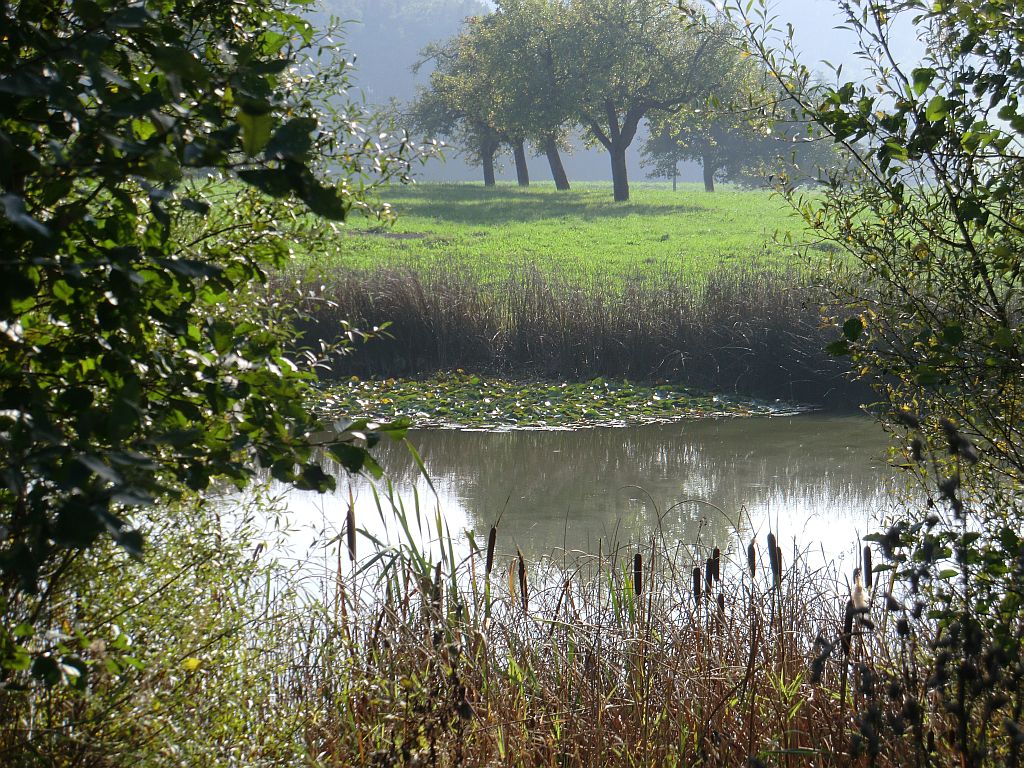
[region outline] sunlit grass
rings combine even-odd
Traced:
[[[664,184],[634,184],[629,203],[613,203],[609,184],[576,184],[571,192],[559,193],[550,185],[535,185],[524,189],[508,184],[489,189],[477,184],[425,184],[387,189],[386,196],[398,218],[392,226],[355,218],[340,230],[334,253],[306,253],[301,261],[321,268],[428,267],[442,260],[468,263],[483,277],[501,277],[513,266],[527,264],[566,276],[605,276],[615,279],[642,272],[676,276],[698,283],[710,271],[729,266],[792,267],[796,260],[793,247],[784,244],[787,236],[799,236],[803,227],[784,200],[768,192],[724,188],[709,195],[696,185],[683,185],[677,193]]]

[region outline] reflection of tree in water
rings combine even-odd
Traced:
[[[744,509],[776,503],[860,511],[876,508],[881,502],[881,460],[886,438],[868,419],[805,416],[791,419],[719,419],[624,429],[595,429],[570,432],[418,432],[412,436],[439,491],[459,501],[477,532],[484,532],[502,514],[499,536],[505,550],[515,543],[533,558],[563,545],[596,552],[598,537],[623,542],[648,538],[658,518],[655,506],[663,512],[683,500],[700,499],[723,509],[728,521],[706,504],[687,504],[675,507],[662,519],[668,537],[690,543],[697,537],[701,518],[707,518],[702,540],[725,544]],[[399,488],[413,482],[417,472],[414,462],[399,446],[384,449],[380,458]]]

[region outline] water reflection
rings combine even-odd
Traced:
[[[773,530],[784,540],[823,550],[829,557],[854,549],[856,533],[865,534],[887,503],[884,433],[867,418],[810,415],[790,418],[706,420],[623,429],[596,429],[567,432],[476,432],[424,431],[412,433],[437,491],[436,499],[410,456],[401,446],[385,446],[379,456],[404,504],[411,509],[414,492],[428,517],[438,508],[453,534],[467,528],[476,531],[478,542],[500,516],[499,548],[510,552],[517,546],[533,559],[563,547],[596,552],[599,540],[622,542],[647,540],[659,525],[669,540],[701,541],[728,547],[740,532],[743,538]],[[369,484],[345,479],[334,496],[288,492],[286,503],[298,519],[330,529],[339,527],[352,492],[360,524],[384,538],[387,520],[379,520]]]

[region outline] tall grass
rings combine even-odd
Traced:
[[[301,325],[305,343],[334,340],[346,330],[344,319],[363,329],[390,323],[389,338],[374,340],[343,364],[342,374],[406,375],[460,367],[481,372],[548,377],[588,378],[600,375],[644,380],[667,379],[704,389],[819,403],[855,400],[865,392],[847,381],[842,366],[824,351],[837,332],[822,326],[819,294],[795,271],[726,268],[710,274],[700,286],[639,272],[621,283],[558,275],[524,262],[501,280],[486,281],[457,261],[420,270],[383,267],[368,271],[337,270],[306,286]]]
[[[927,617],[907,618],[911,626],[890,626],[879,603],[853,617],[848,583],[834,568],[812,569],[798,550],[787,552],[771,537],[732,554],[701,540],[688,545],[657,534],[643,543],[602,542],[595,553],[561,552],[530,562],[503,540],[499,522],[481,546],[459,547],[436,514],[429,527],[440,534],[427,549],[412,543],[430,512],[381,495],[380,514],[395,515],[406,541],[390,548],[350,534],[357,521],[338,509],[346,530],[325,545],[328,568],[286,569],[251,554],[251,529],[229,527],[209,508],[193,508],[195,526],[164,529],[165,542],[144,565],[108,560],[104,552],[87,556],[106,581],[55,595],[50,619],[62,643],[75,644],[78,632],[130,641],[93,641],[79,650],[90,672],[84,686],[18,687],[28,676],[8,669],[0,696],[0,761],[8,765],[505,766],[749,766],[955,765],[955,753],[915,754],[900,742],[865,744],[863,712],[908,719],[907,728],[942,734],[947,715],[929,710],[927,687],[893,694],[885,681],[916,668],[915,655],[897,640],[909,634],[920,649],[934,640]]]

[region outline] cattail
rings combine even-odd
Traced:
[[[488,538],[486,555],[485,576],[489,577],[492,570],[496,541],[496,526],[491,526]]]
[[[346,517],[346,539],[348,552],[351,562],[355,564],[356,556],[356,528],[354,504],[350,499]]]
[[[699,602],[701,595],[701,568],[694,566],[692,574],[693,589],[695,602]]]
[[[843,651],[845,656],[849,657],[851,651],[854,610],[854,606],[852,600],[848,600],[846,604],[842,634],[841,638]]]
[[[865,545],[863,549],[863,563],[865,587],[869,590],[871,590],[873,586],[873,577],[872,554],[870,545]]]
[[[720,592],[717,597],[717,604],[718,608],[717,615],[717,621],[720,629],[724,627],[725,619],[725,600],[724,593]]]
[[[777,544],[775,535],[770,532],[767,537],[767,541],[770,564],[773,577],[773,581],[776,587],[781,587],[782,569],[781,549]]]
[[[897,421],[901,422],[905,426],[911,429],[916,429],[920,427],[920,419],[907,409],[898,409],[893,414]]]
[[[705,564],[704,577],[705,581],[704,586],[706,595],[710,600],[713,584],[713,558],[708,558]]]
[[[643,584],[642,556],[639,552],[635,554],[633,562],[633,590],[635,595],[639,597],[642,594]]]
[[[747,560],[748,568],[751,578],[754,578],[756,574],[756,555],[755,540],[752,540],[747,548]]]
[[[524,613],[528,613],[528,601],[527,580],[525,560],[521,551],[517,546],[518,562],[518,576],[520,591],[522,605]]]
[[[715,582],[721,581],[721,553],[720,548],[716,547],[713,551],[712,560],[713,566],[712,571],[712,575]]]

